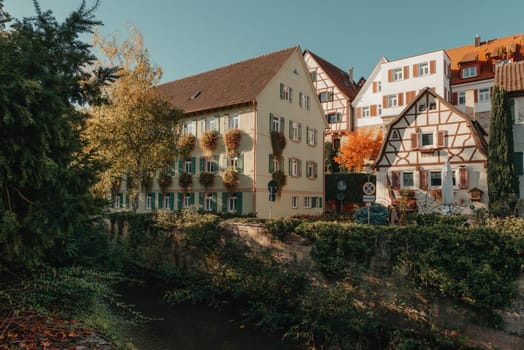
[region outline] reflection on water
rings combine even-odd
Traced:
[[[170,307],[162,303],[158,292],[144,287],[133,286],[120,289],[119,291],[127,303],[135,305],[136,310],[149,317],[162,319],[149,321],[139,326],[130,326],[125,335],[139,350],[206,350],[210,349],[219,350],[289,350],[294,348],[281,344],[280,338],[266,335],[253,330],[240,328],[238,321],[231,312],[212,310],[204,306],[196,305],[185,305]]]

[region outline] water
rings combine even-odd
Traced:
[[[171,307],[161,302],[160,293],[151,289],[133,286],[124,288],[119,291],[127,303],[135,305],[136,310],[149,317],[161,319],[149,321],[139,326],[130,326],[125,333],[128,340],[141,350],[247,350],[291,350],[293,347],[283,345],[279,337],[264,334],[260,331],[243,328],[232,311],[218,311],[199,305],[184,305]]]

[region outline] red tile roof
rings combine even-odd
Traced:
[[[497,66],[495,77],[495,84],[503,88],[505,91],[510,92],[524,91],[524,61],[519,62],[511,63]]]
[[[296,51],[301,54],[300,48],[298,46],[271,53],[185,78],[160,85],[155,89],[160,95],[168,97],[174,106],[181,109],[186,113],[193,113],[248,103],[254,101],[261,92],[282,66],[287,59]]]
[[[315,60],[319,66],[323,69],[340,91],[352,100],[357,94],[359,89],[356,83],[352,79],[347,72],[346,72],[320,57],[309,50],[305,50],[304,53],[309,53]]]
[[[516,35],[479,42],[477,48],[474,43],[459,47],[446,50],[447,53],[451,60],[452,78],[451,85],[474,81],[489,79],[493,79],[495,74],[492,66],[493,62],[493,58],[500,59],[504,59],[511,58],[515,61],[519,61],[524,59],[524,38],[522,34],[516,34]],[[478,61],[480,69],[477,76],[472,78],[462,79],[460,75],[460,65],[466,63]]]

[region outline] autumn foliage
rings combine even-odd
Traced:
[[[357,172],[363,168],[365,159],[374,160],[378,154],[382,143],[382,132],[376,133],[371,130],[358,130],[347,133],[346,141],[341,145],[339,154],[333,158],[339,165],[351,172]]]

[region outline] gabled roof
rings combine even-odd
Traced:
[[[454,48],[448,49],[446,51],[451,60],[452,77],[451,84],[456,84],[480,80],[493,79],[495,73],[492,68],[491,58],[500,59],[512,56],[515,61],[524,59],[524,39],[522,34],[517,34],[511,36],[484,41],[478,40],[478,45],[472,44]],[[466,64],[472,62],[477,62],[481,65],[477,76],[472,78],[462,79],[460,75],[460,68],[461,64]]]
[[[382,56],[377,63],[370,74],[366,81],[364,81],[362,85],[361,85],[358,93],[355,97],[352,103],[353,106],[357,103],[359,98],[361,98],[362,95],[366,93],[367,89],[369,89],[371,85],[380,71],[381,66],[382,64],[390,62],[386,57]]]
[[[406,106],[403,111],[388,124],[383,143],[376,159],[375,165],[379,163],[383,156],[393,129],[393,128],[404,116],[424,95],[428,94],[432,95],[452,111],[464,118],[469,125],[476,143],[479,149],[479,151],[487,157],[487,143],[484,137],[485,133],[480,124],[448,102],[430,88],[427,87],[421,90],[411,103]]]
[[[495,74],[495,85],[500,86],[504,90],[508,92],[515,92],[519,91],[524,92],[524,61],[519,62],[511,63],[497,66]]]
[[[303,54],[309,53],[326,74],[327,74],[340,91],[352,100],[357,94],[359,89],[356,83],[352,79],[348,73],[337,67],[309,50],[305,50]]]
[[[187,113],[193,113],[248,103],[254,101],[270,81],[277,73],[288,58],[296,51],[301,54],[300,48],[297,46],[271,53],[216,69],[160,85],[155,89],[159,94],[169,98],[173,105]]]

